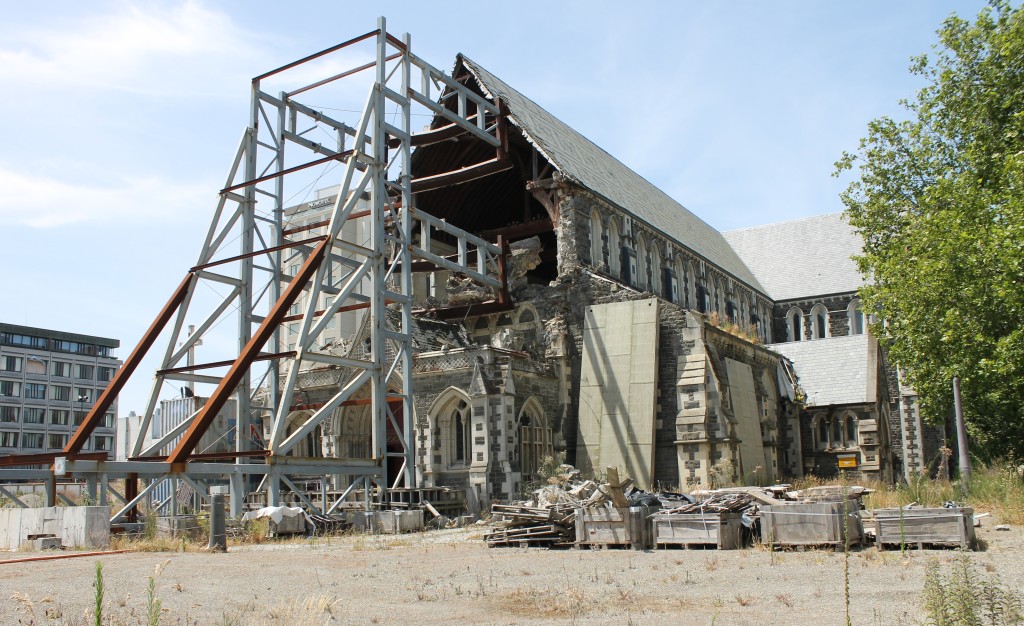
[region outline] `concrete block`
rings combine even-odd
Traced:
[[[77,506],[72,507],[14,508],[0,509],[0,547],[15,550],[31,535],[41,536],[48,535],[62,538],[62,546],[75,547],[106,548],[109,544],[109,528],[110,506]]]
[[[62,540],[58,537],[47,537],[43,538],[37,538],[32,541],[33,549],[37,551],[46,550],[58,550],[62,549]]]

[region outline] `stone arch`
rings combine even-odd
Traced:
[[[804,337],[803,330],[803,313],[801,309],[797,307],[793,307],[787,312],[786,319],[787,333],[789,341],[802,341]]]
[[[519,413],[517,420],[517,452],[521,475],[524,481],[535,478],[544,458],[553,454],[552,439],[552,432],[541,404],[536,397],[532,396],[527,399]]]
[[[819,303],[812,307],[810,315],[810,330],[812,339],[822,339],[831,336],[829,328],[829,315],[826,307],[823,304]]]
[[[857,335],[864,334],[866,326],[865,323],[865,317],[861,308],[861,304],[859,299],[853,299],[850,303],[847,308],[848,326],[850,335]]]
[[[858,418],[854,412],[847,410],[839,418],[841,425],[844,447],[847,448],[854,448],[859,447]]]
[[[813,441],[813,446],[815,450],[824,450],[830,448],[830,439],[829,424],[826,413],[822,412],[816,414],[812,417],[811,424],[812,437]]]
[[[428,413],[428,453],[432,458],[432,465],[438,470],[468,467],[472,460],[471,405],[469,395],[458,387],[448,387],[432,403]]]
[[[323,457],[322,430],[322,424],[318,424],[315,428],[308,433],[288,451],[287,456],[306,457]],[[301,428],[309,419],[313,415],[314,411],[307,409],[302,409],[290,412],[286,419],[286,431],[285,438]]]

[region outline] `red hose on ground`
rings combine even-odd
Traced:
[[[99,556],[124,553],[130,550],[114,550],[112,551],[86,552],[63,553],[50,555],[30,557],[18,559],[0,560],[0,565],[11,563],[19,563],[37,561],[54,560],[59,559],[80,557],[93,556]]]

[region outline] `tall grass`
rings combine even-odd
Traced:
[[[890,485],[873,481],[861,484],[875,491],[865,497],[865,507],[869,509],[901,507],[911,503],[924,507],[938,507],[949,501],[961,502],[978,512],[989,512],[1001,523],[1024,524],[1024,482],[1012,467],[1001,465],[981,465],[973,469],[969,491],[965,502],[962,496],[959,485],[956,481],[935,480],[923,475],[916,476],[905,484]]]

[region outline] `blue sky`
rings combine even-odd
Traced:
[[[983,1],[737,2],[522,2],[506,5],[433,2],[298,3],[262,2],[92,2],[7,3],[0,26],[0,221],[0,259],[7,270],[0,295],[0,321],[120,338],[125,357],[197,255],[219,189],[246,123],[250,77],[374,28],[377,15],[387,15],[390,33],[411,32],[414,51],[436,66],[447,70],[460,50],[571,125],[722,231],[842,210],[838,195],[845,183],[830,177],[835,159],[856,146],[870,118],[901,114],[897,99],[911,96],[920,85],[907,71],[910,56],[929,51],[941,22],[953,12],[972,19]],[[142,410],[149,374],[134,380],[121,396],[120,411]]]

